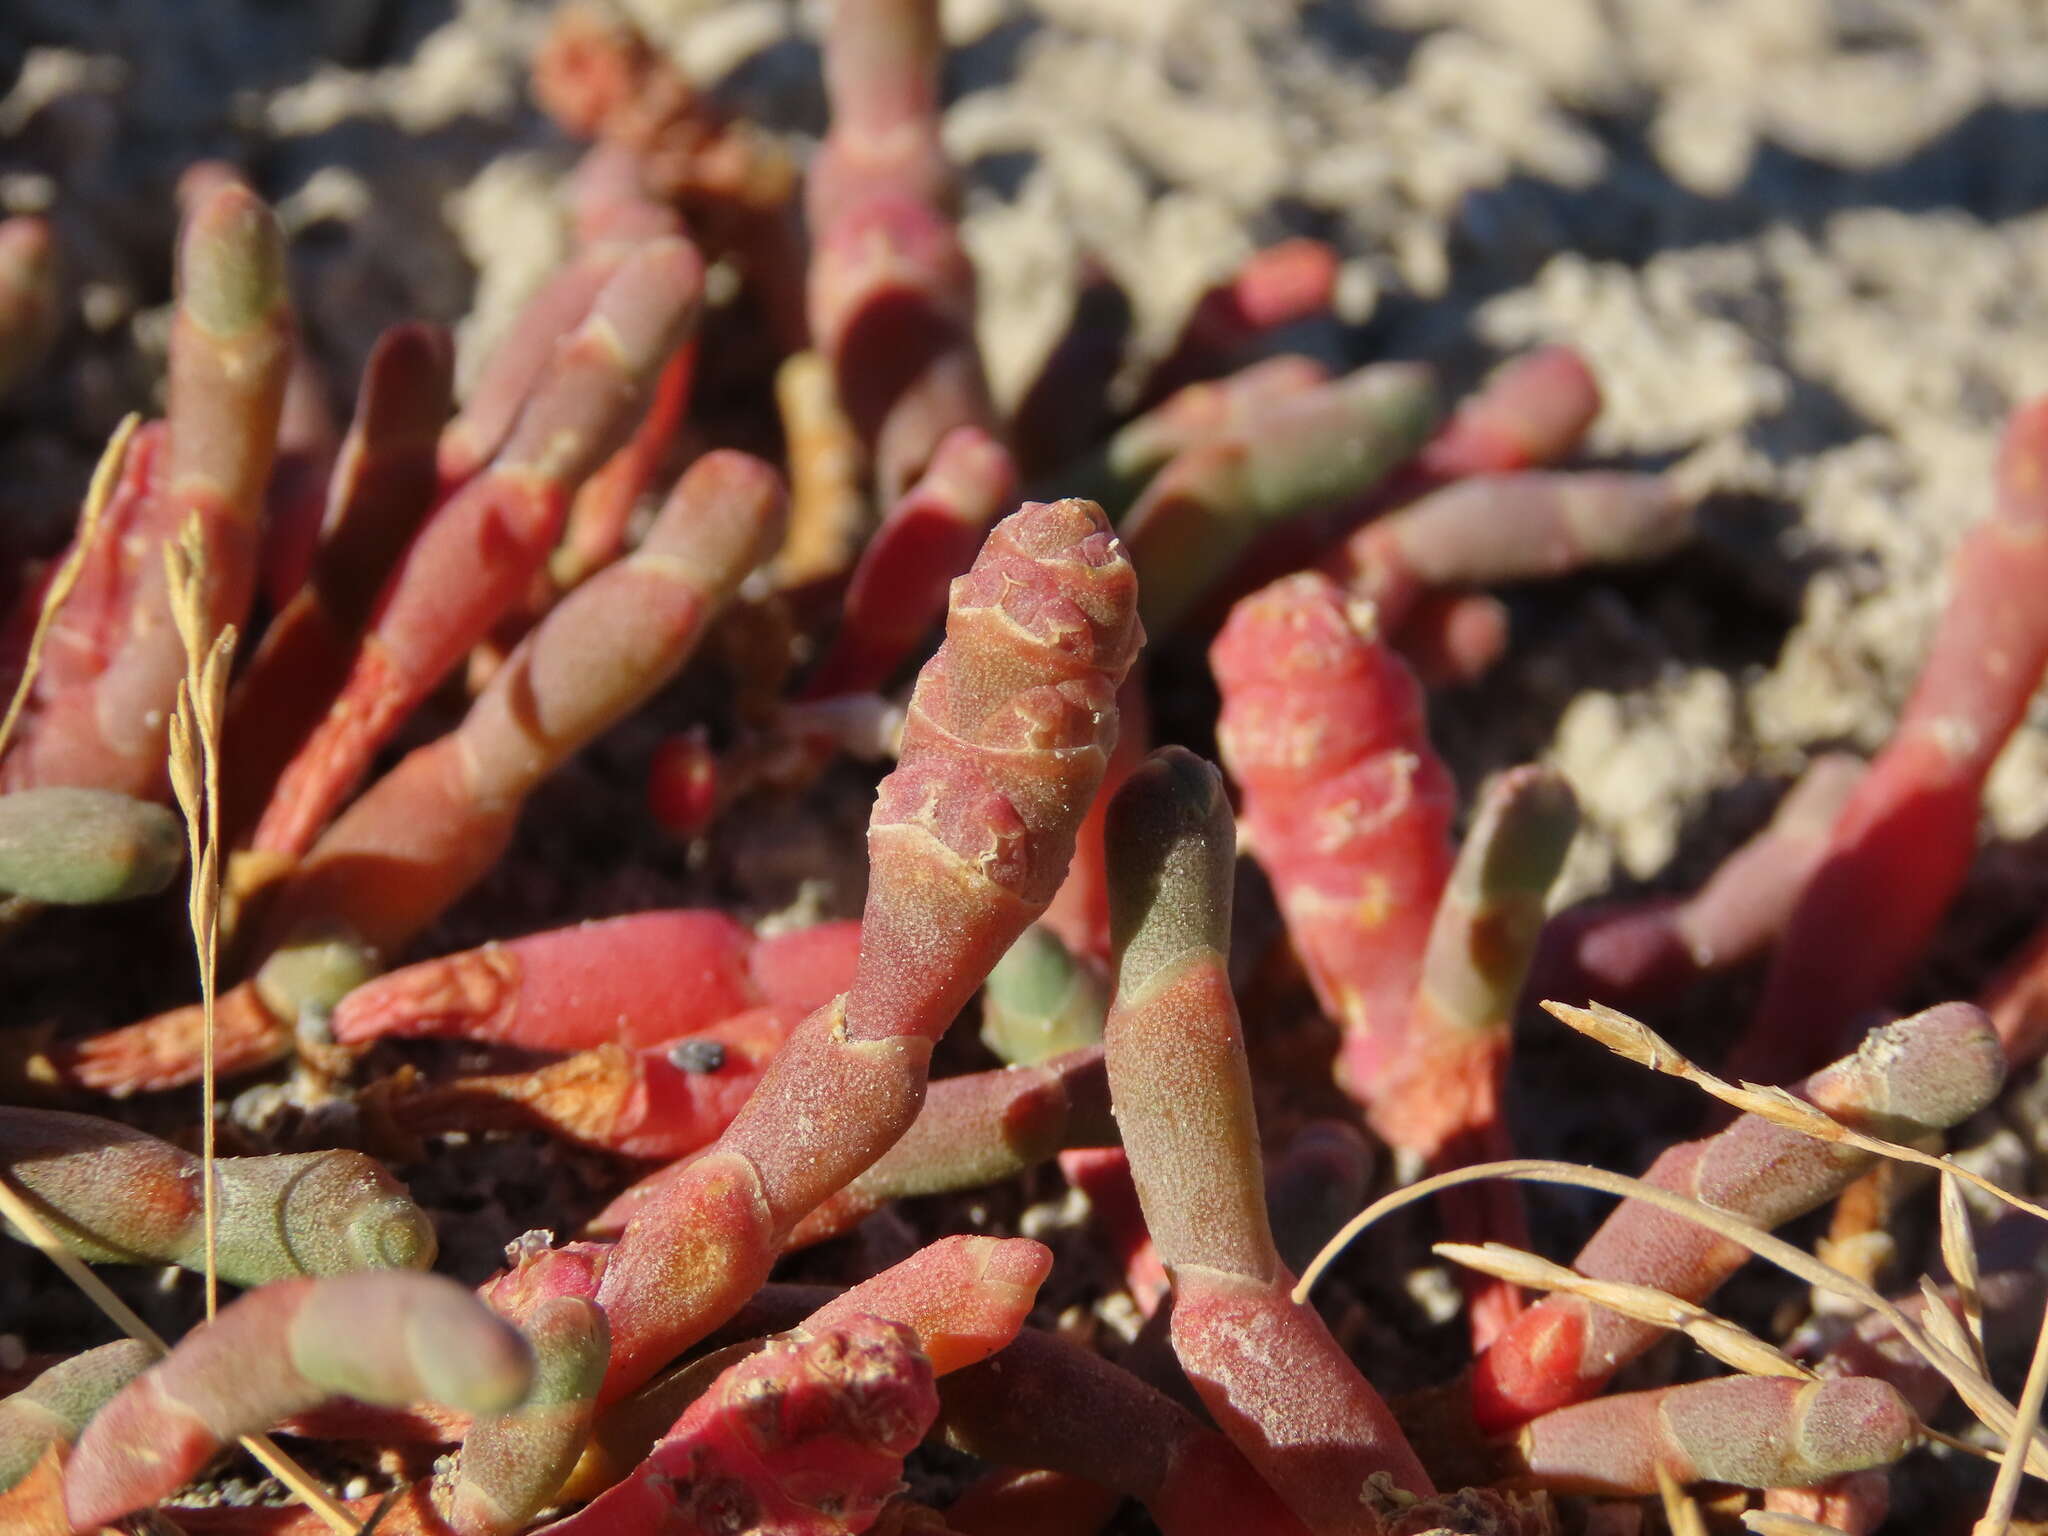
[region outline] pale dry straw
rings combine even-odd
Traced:
[[[1950,1173],[1943,1173],[1940,1185],[1940,1232],[1942,1257],[1955,1286],[1980,1368],[1984,1362],[1984,1331],[1980,1273],[1972,1228],[1959,1181]]]
[[[1663,1466],[1659,1465],[1656,1470],[1660,1500],[1671,1536],[1709,1536],[1707,1524],[1699,1507]]]
[[[1709,1355],[1736,1370],[1752,1375],[1812,1379],[1814,1373],[1745,1329],[1689,1301],[1649,1286],[1591,1278],[1527,1252],[1497,1242],[1480,1245],[1445,1242],[1434,1245],[1433,1252],[1465,1267],[1518,1286],[1573,1295],[1652,1326],[1685,1333]]]

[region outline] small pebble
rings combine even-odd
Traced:
[[[727,1058],[727,1048],[722,1042],[702,1039],[690,1039],[677,1042],[667,1053],[669,1062],[680,1070],[695,1074],[710,1074],[721,1070]]]

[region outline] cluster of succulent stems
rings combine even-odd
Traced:
[[[219,165],[186,176],[166,418],[116,440],[67,554],[24,588],[0,646],[0,892],[11,929],[47,908],[146,900],[177,879],[189,842],[170,800],[190,639],[255,631],[216,722],[218,881],[192,898],[219,928],[219,996],[9,1056],[0,1159],[9,1231],[93,1264],[177,1266],[242,1293],[173,1345],[137,1337],[48,1362],[0,1398],[0,1527],[85,1532],[149,1509],[166,1531],[285,1536],[376,1519],[387,1536],[1096,1532],[1136,1500],[1167,1536],[1563,1531],[1562,1512],[1724,1484],[1852,1533],[1876,1530],[1890,1466],[1925,1440],[1949,1378],[1872,1332],[1801,1364],[1703,1310],[1773,1228],[1833,1202],[1901,1144],[1921,1148],[1985,1107],[2048,1039],[2048,939],[1986,993],[1858,1033],[1909,977],[1972,862],[1983,781],[2048,662],[2048,402],[2012,417],[1992,512],[1967,535],[1922,682],[1875,762],[1818,757],[1768,827],[1690,896],[1551,911],[1579,812],[1556,769],[1515,767],[1461,798],[1428,733],[1429,691],[1479,678],[1512,642],[1502,587],[1668,556],[1692,537],[1697,509],[1665,476],[1570,467],[1601,404],[1588,366],[1566,346],[1514,358],[1448,413],[1427,365],[1379,362],[1340,377],[1263,339],[1330,301],[1331,252],[1290,241],[1221,280],[1136,388],[1090,332],[1119,296],[1086,288],[1071,335],[1013,410],[997,407],[975,343],[973,281],[940,124],[936,0],[834,0],[824,54],[832,126],[807,168],[758,127],[723,116],[621,20],[565,5],[536,61],[536,96],[590,151],[569,187],[576,242],[456,402],[449,333],[403,322],[371,348],[345,430],[324,419],[312,350],[295,335],[285,238],[252,187]],[[856,738],[892,761],[873,798],[861,915],[772,930],[712,907],[635,912],[436,955],[418,945],[503,860],[533,792],[682,673],[725,666],[738,727],[689,738],[649,817],[705,839],[751,794],[797,800]],[[1756,1019],[1726,1041],[1731,1074],[1791,1088],[1654,1161],[1564,1273],[1535,1266],[1518,1184],[1479,1176],[1516,1156],[1508,1111],[1517,1025],[1538,996],[1657,1009],[1719,972],[1768,966]],[[350,1149],[217,1157],[82,1109],[270,1071],[347,1095],[365,1060],[430,1036],[552,1059],[378,1086],[378,1123],[413,1138],[532,1129],[616,1159],[614,1197],[579,1233],[529,1233],[475,1291],[437,1273],[434,1222],[380,1160]],[[1359,1330],[1304,1295],[1295,1273],[1390,1168],[1442,1177],[1441,1233],[1493,1265],[1464,1276],[1469,1365],[1418,1405],[1383,1397]],[[1055,1249],[1013,1230],[939,1233],[843,1290],[778,1282],[778,1262],[939,1197],[1059,1180],[1085,1198],[1084,1236],[1139,1323],[1123,1347],[1053,1322]],[[369,1500],[236,1509],[180,1497],[234,1443],[273,1429],[449,1455]],[[698,384],[724,367],[707,265],[726,262],[777,361],[758,385],[787,451],[782,467],[688,429]],[[61,277],[47,224],[0,221],[0,396],[32,377],[61,329]],[[1143,652],[1206,645],[1217,758],[1158,741]],[[1333,1027],[1316,1099],[1241,996],[1294,999]],[[938,1510],[907,1497],[905,1463],[930,1444],[979,1457],[986,1474]],[[1676,1383],[1645,1359],[1673,1329],[1721,1340],[1733,1373]],[[2039,1304],[2015,1279],[1961,1277],[1923,1322]],[[935,1048],[967,1013],[994,1065],[932,1079]],[[1270,888],[1278,931],[1232,936],[1242,882]],[[466,686],[458,721],[400,754],[401,732]],[[2031,1444],[2026,1417],[1985,1385],[1969,1406]],[[166,572],[171,545],[196,552],[196,587]]]

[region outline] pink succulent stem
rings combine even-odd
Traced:
[[[1173,1345],[1188,1378],[1220,1426],[1311,1531],[1379,1536],[1382,1526],[1363,1500],[1369,1481],[1381,1473],[1412,1494],[1430,1494],[1430,1480],[1387,1408],[1311,1307],[1296,1302],[1269,1230],[1248,1068],[1225,965],[1236,840],[1219,773],[1190,753],[1171,747],[1155,754],[1126,782],[1111,809],[1107,832],[1119,982],[1104,1036],[1113,1098],[1148,1225],[1174,1286]]]
[[[2048,609],[2036,599],[2048,579],[2048,400],[2036,400],[2013,413],[2002,439],[1995,510],[1966,535],[1952,562],[1950,592],[1929,655],[1894,733],[1835,821],[1827,853],[1786,926],[1757,1016],[1730,1056],[1729,1070],[1754,1081],[1776,1081],[1823,1060],[1859,1011],[1880,1004],[1910,974],[1960,887],[1975,853],[1978,812],[1985,777],[2021,718],[2048,662]]]
[[[910,1128],[922,1104],[931,1048],[1003,952],[1041,911],[1063,877],[1083,808],[1101,779],[1114,733],[1113,695],[1137,645],[1134,581],[1128,561],[1092,503],[1030,504],[994,529],[970,572],[953,585],[945,644],[919,674],[896,771],[883,781],[869,829],[870,881],[857,970],[848,996],[806,1019],[720,1142],[629,1222],[606,1271],[601,1298],[614,1324],[612,1396],[631,1388],[735,1310],[758,1286],[796,1223],[867,1169]]]

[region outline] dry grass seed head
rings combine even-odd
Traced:
[[[1807,1252],[1742,1219],[1644,1181],[1590,1167],[1537,1159],[1519,1159],[1471,1166],[1427,1178],[1383,1197],[1342,1227],[1304,1271],[1293,1295],[1304,1302],[1316,1281],[1360,1232],[1397,1210],[1458,1185],[1493,1178],[1564,1184],[1636,1199],[1702,1225],[1809,1284],[1881,1314],[1903,1340],[1946,1378],[1974,1415],[2009,1444],[2018,1439],[2027,1443],[2027,1469],[2048,1478],[2048,1444],[2034,1434],[2032,1419],[2022,1432],[2019,1414],[1967,1356],[1957,1355],[1872,1286],[1822,1263]]]
[[[220,895],[217,842],[219,741],[228,674],[237,634],[231,624],[212,637],[206,635],[205,594],[207,583],[203,530],[195,512],[163,551],[173,617],[186,657],[186,676],[180,681],[169,732],[169,771],[175,796],[186,819],[190,852],[189,916],[201,987],[203,1015],[202,1099],[202,1189],[205,1247],[205,1293],[208,1319],[218,1310],[217,1223],[213,1166],[215,1154],[215,1017]]]
[[[1582,1009],[1546,1000],[1543,1007],[1567,1025],[1651,1069],[1686,1079],[1729,1105],[1823,1140],[1844,1142],[1890,1160],[1935,1169],[1944,1179],[1943,1246],[1962,1261],[1954,1271],[1967,1298],[1976,1295],[1976,1264],[1962,1212],[1951,1209],[1950,1182],[1963,1179],[2014,1208],[2048,1222],[2047,1210],[1946,1159],[1850,1130],[1782,1089],[1730,1084],[1697,1066],[1641,1023],[1601,1004]],[[1983,1518],[1974,1527],[1973,1536],[2006,1536],[2023,1470],[2048,1478],[2048,1456],[2037,1433],[2043,1396],[2048,1393],[2048,1311],[2045,1315],[2021,1402],[2016,1410],[1991,1387],[1983,1372],[1980,1304],[1967,1331],[1958,1325],[1945,1306],[1931,1305],[1928,1332],[1900,1330],[1902,1338],[1947,1377],[1974,1414],[2004,1438],[2008,1453]],[[2010,1446],[2017,1441],[2027,1444],[2024,1458],[2010,1457]]]
[[[1448,1242],[1435,1244],[1433,1252],[1473,1270],[1526,1288],[1567,1293],[1655,1327],[1683,1332],[1712,1357],[1745,1374],[1811,1380],[1815,1374],[1747,1330],[1691,1302],[1652,1287],[1590,1278],[1532,1254],[1498,1243],[1475,1245]]]
[[[1546,1000],[1541,1007],[1565,1024],[1627,1059],[1654,1070],[1689,1082],[1733,1108],[1825,1142],[1848,1145],[1880,1157],[1925,1168],[1967,1182],[2013,1208],[2048,1223],[2048,1210],[1947,1159],[1852,1129],[1781,1087],[1729,1083],[1695,1064],[1642,1023],[1601,1003],[1583,1008]]]

